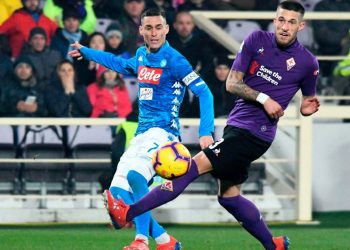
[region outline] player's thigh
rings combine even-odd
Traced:
[[[130,170],[134,170],[144,176],[148,183],[152,179],[155,174],[154,169],[152,165],[152,158],[155,151],[164,144],[169,141],[178,141],[177,137],[162,129],[158,128],[152,128],[144,133],[139,135],[132,139],[128,148],[121,158],[119,163],[117,169],[116,175],[122,178],[127,179],[127,175]]]
[[[216,177],[221,180],[226,180],[231,181],[233,185],[238,185],[244,182],[248,177],[248,172],[251,162],[257,159],[266,152],[271,143],[262,140],[252,135],[246,130],[227,125],[225,128],[223,137],[203,151],[205,153],[212,165],[213,169],[212,173],[214,177]]]

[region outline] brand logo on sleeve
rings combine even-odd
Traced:
[[[162,69],[160,68],[151,68],[144,66],[140,66],[138,70],[138,81],[142,83],[154,84],[158,85],[160,82],[160,78],[162,74]]]

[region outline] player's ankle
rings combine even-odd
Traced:
[[[155,238],[155,240],[157,244],[161,244],[168,243],[170,240],[170,236],[165,232],[163,233],[159,236]]]

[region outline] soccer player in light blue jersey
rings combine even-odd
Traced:
[[[116,200],[106,191],[107,202],[110,215],[120,227],[136,216],[176,198],[188,185],[200,175],[210,172],[219,179],[219,188],[218,203],[239,221],[243,228],[258,240],[266,250],[288,250],[289,242],[287,236],[274,237],[265,223],[257,207],[250,201],[241,195],[241,184],[246,181],[250,164],[264,154],[270,146],[274,139],[279,119],[297,91],[301,90],[303,97],[300,107],[301,114],[305,116],[311,115],[318,111],[320,104],[316,94],[316,86],[318,71],[318,64],[316,58],[297,41],[297,33],[304,28],[305,23],[303,20],[304,8],[298,1],[289,0],[281,2],[278,6],[274,21],[275,33],[260,31],[254,32],[246,38],[232,66],[226,82],[226,89],[240,98],[229,115],[223,137],[193,157],[189,171],[183,176],[172,180],[172,188],[171,192],[165,188],[157,187],[139,201],[131,205],[124,204],[122,200]]]
[[[180,137],[179,110],[187,86],[199,98],[200,106],[199,140],[201,148],[205,148],[214,142],[212,135],[214,127],[213,97],[208,87],[201,77],[196,74],[187,60],[178,52],[170,46],[166,40],[166,35],[169,31],[169,27],[166,22],[164,11],[157,9],[148,9],[141,15],[141,25],[139,30],[145,41],[145,46],[140,47],[133,58],[126,60],[109,53],[93,50],[76,43],[72,45],[74,50],[70,52],[70,56],[94,61],[124,75],[137,76],[139,87],[138,97],[139,103],[139,122],[135,138],[130,142],[130,146],[121,158],[109,190],[114,198],[122,198],[128,205],[136,202],[148,192],[148,184],[155,174],[151,161],[153,153],[161,146],[168,141],[178,141]],[[155,221],[149,211],[135,218],[136,232],[135,241],[123,249],[148,249],[148,238],[150,234],[157,242],[157,250],[180,249],[182,245],[173,237],[168,235],[164,229]]]

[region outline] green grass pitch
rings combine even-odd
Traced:
[[[3,250],[51,250],[61,249],[78,250],[100,249],[107,250],[114,250],[121,249],[133,239],[134,233],[134,229],[112,230],[107,225],[75,224],[38,224],[32,225],[0,225],[0,249]],[[306,226],[299,226],[292,224],[269,224],[274,235],[288,235],[292,241],[291,250],[350,250],[350,212],[339,212],[337,213],[319,213],[314,215],[314,219],[321,221],[320,225]],[[218,249],[225,250],[256,250],[263,249],[260,244],[239,226],[235,224],[217,224],[215,225],[165,225],[169,233],[181,240],[184,250],[214,250]],[[151,241],[151,249],[155,249],[154,241]]]

